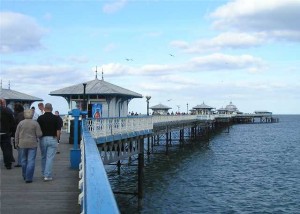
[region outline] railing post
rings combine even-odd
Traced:
[[[74,109],[68,113],[74,117],[74,138],[73,147],[70,151],[70,158],[71,168],[74,169],[79,169],[79,165],[81,160],[81,152],[79,148],[78,147],[79,141],[78,137],[79,131],[78,125],[79,121],[79,116],[82,115],[86,115],[87,113],[86,111],[80,112],[80,110],[78,109]]]

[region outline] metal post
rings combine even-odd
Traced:
[[[188,102],[187,104],[187,115],[188,113]]]
[[[142,205],[143,192],[143,188],[144,170],[144,140],[142,139],[138,139],[139,141],[139,146],[138,163],[138,202],[140,208]]]
[[[146,96],[147,108],[147,116],[149,116],[149,101],[151,98],[151,96]]]

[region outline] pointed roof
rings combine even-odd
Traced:
[[[162,109],[166,109],[167,110],[172,108],[162,104],[157,104],[159,105],[156,105],[149,108],[153,110],[156,109],[154,110]]]
[[[206,105],[204,102],[200,105],[196,105],[198,106],[193,107],[193,109],[215,109],[213,107]]]
[[[133,98],[141,98],[144,97],[140,94],[124,88],[118,86],[110,83],[103,80],[100,80],[96,78],[96,79],[86,82],[86,94],[89,95],[119,95],[128,97]],[[50,92],[51,97],[52,96],[59,96],[74,95],[83,94],[83,83],[82,83],[60,89]]]
[[[33,102],[38,101],[43,101],[43,99],[33,96],[23,93],[19,92],[14,90],[1,88],[0,91],[0,97],[6,99],[6,100],[23,101],[29,101]]]

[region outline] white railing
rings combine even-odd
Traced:
[[[153,123],[169,122],[176,121],[182,121],[191,120],[195,120],[197,119],[197,115],[153,115],[152,117]]]
[[[118,118],[112,118],[90,119],[86,119],[87,121],[87,127],[94,139],[95,138],[104,137],[121,134],[125,134],[135,132],[147,130],[152,130],[153,126],[152,117],[122,117]]]
[[[153,129],[153,125],[157,123],[172,122],[180,121],[197,120],[213,120],[217,117],[223,117],[220,115],[152,115],[154,116],[130,117],[106,118],[94,119],[90,118],[86,119],[87,127],[91,134],[95,139],[102,137],[112,136],[114,135],[125,134]],[[228,115],[225,116],[228,117]]]

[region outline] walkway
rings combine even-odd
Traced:
[[[69,136],[67,133],[63,133],[61,142],[59,147],[60,153],[56,155],[54,163],[54,169],[53,181],[48,182],[44,182],[41,175],[40,152],[39,148],[36,161],[36,165],[33,183],[28,184],[24,182],[21,173],[21,168],[14,168],[8,171],[4,166],[3,161],[2,150],[0,156],[0,213],[11,214],[16,214],[20,213],[25,214],[37,214],[41,213],[45,214],[49,213],[54,214],[61,214],[68,213],[73,214],[80,213],[80,205],[78,205],[78,196],[80,192],[78,188],[78,170],[72,170],[70,167],[70,149],[72,146],[69,142]],[[16,159],[16,150],[14,150],[15,155],[14,156]]]

